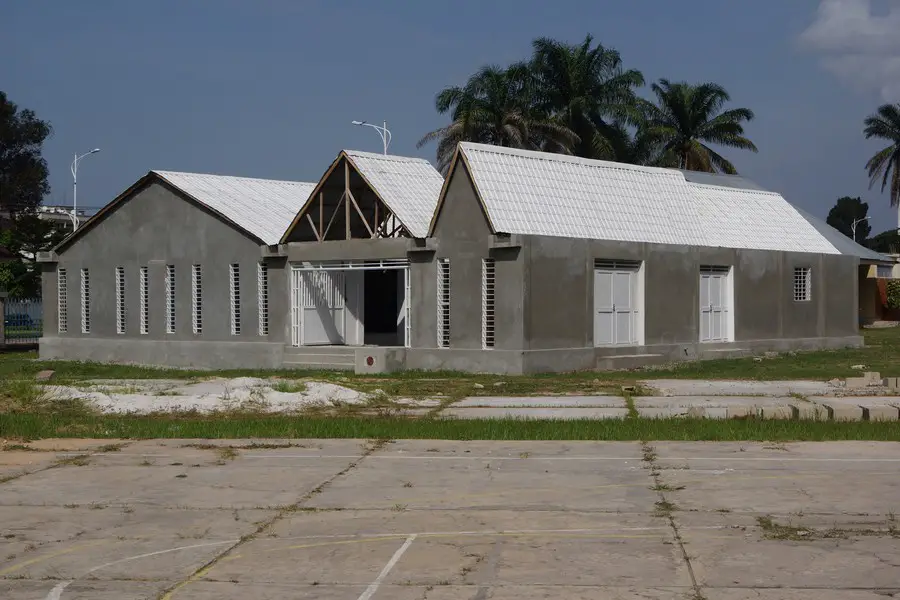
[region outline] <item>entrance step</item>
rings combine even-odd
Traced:
[[[322,346],[296,347],[290,346],[285,348],[283,366],[289,368],[294,368],[353,370],[355,366],[355,348],[332,346]]]
[[[596,362],[596,370],[611,370],[636,368],[658,364],[665,362],[666,358],[664,355],[653,353],[645,353],[641,354],[633,354],[609,355],[597,357]]]

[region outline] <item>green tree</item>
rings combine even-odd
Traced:
[[[573,45],[544,37],[534,40],[530,67],[537,81],[537,100],[540,111],[551,116],[578,136],[578,141],[574,148],[547,148],[553,151],[570,151],[580,157],[616,160],[626,149],[619,125],[636,123],[638,117],[636,88],[645,84],[641,71],[624,69],[620,54],[615,50],[593,42],[592,35],[587,35],[582,43]]]
[[[744,136],[743,122],[748,122],[754,118],[753,112],[746,108],[722,110],[724,104],[730,100],[729,94],[719,85],[712,83],[694,85],[683,82],[672,83],[664,78],[650,87],[657,99],[657,104],[643,102],[643,133],[659,144],[661,155],[674,154],[678,160],[678,167],[683,169],[710,172],[738,173],[733,164],[715,151],[708,144],[714,144],[757,152],[757,147]]]
[[[467,141],[517,148],[538,149],[550,146],[557,148],[569,148],[577,142],[577,137],[568,129],[539,110],[535,102],[535,81],[528,67],[522,63],[506,68],[491,66],[485,67],[471,77],[463,87],[454,86],[446,88],[439,93],[435,103],[439,114],[450,114],[451,124],[428,133],[416,144],[419,148],[433,141],[437,141],[437,158],[439,169],[446,172],[458,142]]]
[[[890,205],[900,207],[900,103],[897,104],[885,104],[879,107],[876,113],[868,116],[864,121],[864,131],[866,139],[873,139],[886,140],[889,144],[870,158],[866,164],[867,169],[870,179],[870,190],[880,178],[882,192],[889,187]]]
[[[871,232],[871,227],[866,218],[869,206],[858,197],[854,198],[846,196],[838,199],[827,215],[826,222],[849,238],[854,239],[853,227],[856,222],[855,241],[861,244],[865,244]]]
[[[0,289],[6,290],[12,298],[36,298],[41,296],[41,274],[39,266],[36,262],[37,253],[51,249],[64,239],[68,233],[64,225],[56,222],[40,219],[34,210],[15,214],[12,219],[12,226],[0,233],[0,246],[4,247],[17,256],[17,260],[0,262]]]
[[[0,91],[0,213],[8,214],[37,209],[49,189],[47,165],[41,154],[43,142],[50,136],[51,128],[48,123],[37,118],[33,111],[19,108],[16,104],[9,100],[4,92]]]

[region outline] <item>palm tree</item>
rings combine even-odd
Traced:
[[[599,44],[593,47],[593,36],[587,35],[581,44],[571,45],[548,38],[534,40],[531,67],[537,80],[538,102],[542,112],[553,115],[556,120],[578,136],[580,140],[572,151],[579,157],[616,159],[616,121],[635,122],[637,99],[635,88],[644,84],[643,74],[636,70],[623,70],[620,54]]]
[[[754,119],[752,110],[744,108],[720,110],[731,97],[722,87],[713,83],[706,83],[695,86],[684,82],[673,83],[665,79],[661,79],[650,87],[657,98],[658,105],[647,102],[642,103],[644,118],[642,128],[645,134],[659,144],[661,155],[671,153],[678,158],[677,166],[682,169],[711,172],[738,173],[733,164],[711,148],[709,143],[757,152],[757,147],[745,137],[742,123]]]
[[[867,139],[876,138],[889,141],[889,145],[884,148],[870,158],[866,165],[870,179],[870,189],[880,177],[882,193],[889,184],[890,205],[900,207],[900,103],[896,104],[885,104],[879,107],[876,114],[866,117],[864,133]],[[900,230],[900,214],[898,214],[898,230]]]
[[[508,68],[487,66],[471,77],[463,87],[454,86],[443,89],[436,98],[436,109],[441,114],[451,113],[451,124],[428,133],[416,144],[419,148],[433,141],[438,141],[437,154],[438,167],[442,172],[446,172],[458,142],[467,141],[518,148],[537,149],[552,147],[566,151],[577,143],[578,139],[568,128],[556,122],[536,107],[534,100],[535,95],[534,78],[525,64],[516,64]]]
[[[675,168],[679,168],[679,157],[671,151],[664,151],[659,139],[649,134],[645,127],[639,126],[635,128],[630,128],[620,121],[613,125],[613,131],[610,136],[615,153],[616,162],[648,166]]]

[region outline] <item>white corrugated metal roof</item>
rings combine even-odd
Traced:
[[[464,142],[460,146],[494,229],[499,232],[527,235],[540,235],[607,240],[835,254],[841,253],[781,196],[777,193],[689,183],[679,170],[646,167]]]
[[[232,221],[267,244],[277,244],[294,217],[307,200],[316,184],[312,183],[165,171],[152,171],[157,175],[211,209]]]
[[[442,176],[427,160],[416,158],[378,154],[358,151],[344,150],[354,166],[373,188],[392,212],[406,227],[413,237],[426,237],[444,181]]]

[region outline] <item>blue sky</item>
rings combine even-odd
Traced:
[[[55,127],[44,153],[51,169],[51,203],[71,203],[70,162],[74,153],[100,147],[103,152],[80,163],[78,204],[100,207],[152,168],[310,181],[317,180],[341,148],[380,151],[380,141],[374,131],[349,125],[352,119],[387,120],[394,137],[391,153],[433,158],[434,146],[416,150],[415,143],[424,133],[446,123],[433,107],[434,96],[443,86],[463,83],[468,75],[486,63],[502,64],[528,56],[533,38],[545,36],[576,42],[591,32],[597,40],[620,51],[627,67],[641,69],[648,80],[716,81],[732,93],[733,105],[751,107],[758,118],[747,128],[760,153],[726,152],[742,173],[822,217],[840,195],[859,195],[869,202],[874,232],[897,226],[897,216],[879,190],[869,190],[864,164],[879,146],[862,138],[862,120],[882,102],[900,100],[899,0],[690,0],[603,0],[458,0],[454,2],[283,0],[156,0],[152,2],[34,0],[6,3],[0,21],[0,87],[20,106],[31,108]]]

